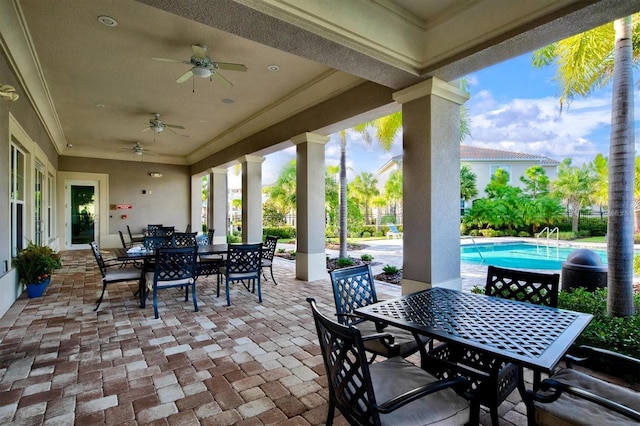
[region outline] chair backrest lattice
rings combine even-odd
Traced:
[[[360,331],[354,327],[350,327],[334,322],[319,312],[313,299],[307,299],[311,305],[322,354],[327,374],[330,396],[350,424],[380,424],[379,414],[372,407],[377,406],[365,350],[362,341]]]
[[[263,253],[262,255],[263,259],[272,261],[275,255],[276,246],[277,244],[278,238],[274,236],[266,236],[265,241],[263,245]]]
[[[211,228],[209,228],[207,233],[208,243],[209,244],[213,244],[214,238],[215,229]]]
[[[557,307],[558,303],[559,282],[560,274],[549,274],[517,270],[489,266],[488,268],[485,292],[486,295],[553,307]]]
[[[155,236],[170,236],[174,235],[175,231],[175,227],[171,226],[172,227],[164,227],[164,226],[155,230]]]
[[[156,251],[155,262],[155,275],[154,279],[156,282],[182,280],[183,279],[194,279],[196,267],[196,246],[189,247],[164,247],[160,248]]]
[[[253,244],[230,244],[228,248],[226,264],[227,270],[227,274],[239,274],[254,273],[259,274],[261,268],[262,250],[262,243],[257,243]]]
[[[177,247],[181,247],[196,246],[196,232],[192,233],[174,233],[174,245]]]
[[[337,269],[330,272],[336,309],[340,323],[346,325],[361,321],[354,314],[355,309],[377,303],[377,297],[372,273],[369,265],[362,265],[353,267]]]
[[[96,242],[94,241],[90,243],[91,248],[97,263],[100,271],[103,278],[106,276],[106,265],[103,258],[99,248]]]
[[[164,226],[161,224],[148,224],[147,227],[146,234],[149,236],[155,236],[155,231]]]
[[[174,237],[164,236],[146,236],[144,238],[143,245],[146,250],[155,250],[159,248],[166,247],[171,247],[175,245],[173,241]]]

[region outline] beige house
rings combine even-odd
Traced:
[[[476,176],[476,185],[478,192],[477,196],[472,199],[467,201],[461,200],[461,208],[469,208],[474,200],[485,196],[484,190],[489,183],[496,170],[500,168],[506,171],[509,175],[509,184],[518,187],[525,187],[520,179],[528,168],[534,166],[541,166],[545,171],[550,180],[556,179],[558,166],[560,162],[550,158],[533,154],[529,154],[461,145],[460,150],[460,162],[461,166],[468,166]]]
[[[461,200],[460,209],[470,208],[473,200],[484,197],[484,189],[488,184],[496,170],[500,168],[506,171],[510,176],[509,184],[513,186],[522,187],[524,186],[520,179],[528,168],[534,166],[542,166],[550,180],[554,180],[557,176],[557,169],[560,162],[544,156],[476,147],[465,145],[460,145],[460,166],[468,166],[476,176],[476,185],[478,192],[477,196],[467,201]],[[378,180],[378,186],[382,192],[389,176],[393,171],[402,169],[402,155],[395,156],[376,171],[375,175]],[[397,215],[401,216],[401,206]]]

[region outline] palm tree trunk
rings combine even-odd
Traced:
[[[339,239],[340,243],[339,258],[347,258],[347,202],[346,189],[347,185],[346,180],[346,134],[343,130],[340,134],[340,173],[339,178],[340,182],[339,197]]]
[[[634,314],[632,282],[633,278],[634,174],[635,170],[633,120],[634,114],[632,72],[632,59],[631,16],[614,21],[616,35],[614,53],[614,70],[612,100],[611,136],[609,162],[609,202],[608,231],[610,236],[607,249],[608,263],[608,314],[612,316],[629,316]]]

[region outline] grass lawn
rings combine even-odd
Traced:
[[[600,243],[605,243],[605,236],[596,236],[598,237],[593,237],[578,239],[574,240],[575,242]]]

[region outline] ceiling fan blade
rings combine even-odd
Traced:
[[[185,129],[185,127],[180,125],[166,124],[165,122],[165,127],[169,128],[184,129]]]
[[[195,56],[201,59],[205,59],[206,57],[206,47],[199,45],[192,45],[192,48]]]
[[[233,86],[233,84],[223,76],[217,72],[213,72],[211,76],[212,79],[214,79],[224,86],[228,88],[229,88]]]
[[[151,128],[149,126],[145,127],[145,128],[140,131],[142,132],[149,131]]]
[[[176,80],[177,83],[181,83],[185,82],[191,78],[193,75],[193,73],[190,69]]]
[[[182,63],[185,61],[175,59],[163,58],[153,57],[151,59],[156,61],[173,62]]]
[[[213,64],[216,68],[220,69],[236,71],[247,71],[247,67],[243,64],[229,63],[214,62]]]

